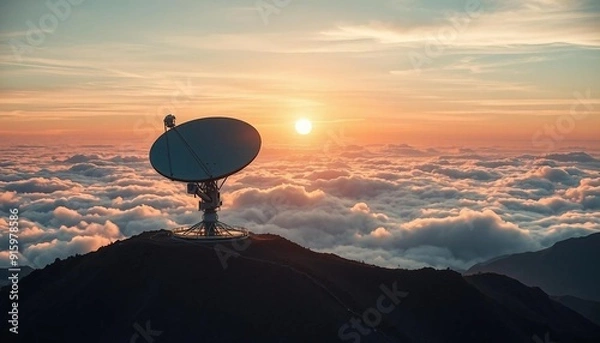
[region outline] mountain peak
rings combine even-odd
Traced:
[[[551,333],[558,341],[591,342],[600,337],[600,328],[541,293],[535,303],[520,302],[534,313],[530,318],[522,318],[515,300],[506,305],[496,302],[492,295],[505,287],[505,282],[493,283],[487,287],[476,286],[474,282],[453,271],[428,268],[414,271],[382,268],[347,260],[331,254],[317,253],[276,235],[252,235],[243,241],[204,243],[177,239],[167,230],[144,233],[126,240],[118,241],[95,252],[58,261],[41,270],[36,270],[20,282],[21,294],[28,294],[19,302],[23,340],[35,342],[83,342],[131,341],[143,332],[156,334],[155,342],[304,342],[308,340],[318,342],[503,342],[530,341],[532,335]],[[519,283],[511,284],[511,294],[505,296],[527,299],[530,289]],[[0,305],[5,306],[8,288],[0,292]],[[561,325],[559,317],[576,326]]]

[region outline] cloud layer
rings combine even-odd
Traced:
[[[434,149],[422,150],[406,145],[362,147],[350,146],[301,153],[281,150],[265,150],[256,162],[239,174],[230,178],[223,190],[224,203],[220,216],[224,222],[245,227],[257,233],[276,233],[317,251],[334,252],[345,257],[385,266],[411,268],[426,266],[465,269],[476,263],[501,255],[544,248],[559,240],[600,231],[600,161],[589,154],[570,151],[542,156],[527,155],[490,149],[476,152],[466,149]],[[103,245],[144,231],[172,228],[200,221],[196,200],[185,194],[185,184],[166,181],[151,169],[145,152],[123,147],[93,146],[65,149],[21,146],[16,149],[4,148],[0,162],[0,209],[2,225],[1,240],[7,241],[8,209],[19,208],[20,248],[21,263],[41,267],[57,258],[92,251]],[[0,252],[0,264],[8,265],[8,251]]]

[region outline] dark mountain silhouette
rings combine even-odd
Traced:
[[[2,287],[9,284],[10,282],[8,278],[10,276],[11,276],[12,272],[9,272],[9,268],[0,268],[0,287]],[[34,269],[34,268],[27,266],[20,266],[20,271],[18,272],[19,276],[19,280],[30,274]]]
[[[586,300],[571,296],[554,296],[553,299],[583,315],[591,321],[600,326],[600,302]]]
[[[548,295],[539,288],[535,287],[526,287],[518,281],[503,275],[493,274],[478,274],[465,277],[467,281],[473,285],[483,293],[487,295],[503,307],[510,308],[514,314],[526,319],[533,320],[537,318],[543,317],[549,320],[548,324],[553,327],[576,328],[582,323],[577,320],[573,320],[572,314],[575,310],[568,307],[562,306],[557,303],[548,302]]]
[[[569,295],[588,300],[600,301],[600,256],[600,232],[584,237],[568,239],[557,243],[551,247],[537,252],[524,253],[507,256],[476,265],[469,269],[466,274],[472,274],[480,272],[488,272],[506,275],[530,286],[537,286],[543,289],[546,293],[558,296]]]
[[[550,154],[545,156],[546,160],[547,159],[553,160],[561,162],[579,162],[583,163],[592,162],[599,162],[599,160],[588,154],[584,152],[572,152],[565,154]]]
[[[599,342],[600,327],[551,299],[539,289],[529,288],[511,279],[494,275],[463,276],[453,271],[426,269],[410,271],[386,269],[347,260],[331,254],[315,253],[280,237],[271,235],[254,235],[236,245],[225,243],[200,244],[173,238],[168,231],[146,233],[102,248],[96,252],[57,261],[43,269],[35,271],[21,281],[19,339],[29,342],[287,342],[523,342],[536,342],[548,337],[557,342]],[[0,323],[0,340],[4,343],[9,336],[6,319]],[[7,287],[0,290],[0,307],[7,308]]]

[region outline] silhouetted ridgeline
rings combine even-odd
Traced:
[[[572,296],[555,296],[557,297],[552,297],[553,299],[583,315],[590,320],[600,326],[600,302],[582,299]]]
[[[9,284],[10,282],[8,278],[12,274],[8,269],[10,268],[0,268],[0,287],[2,287]],[[31,273],[34,269],[28,266],[20,266],[19,277],[20,279],[23,278]]]
[[[145,233],[100,249],[96,252],[56,262],[27,276],[20,282],[20,340],[26,342],[148,342],[147,337],[155,342],[435,342],[525,342],[530,343],[547,335],[555,342],[600,342],[600,328],[578,314],[555,302],[539,289],[529,288],[514,280],[496,275],[480,275],[464,277],[455,272],[426,269],[412,271],[385,269],[343,259],[331,254],[315,253],[280,237],[271,235],[252,235],[249,240],[237,244],[201,245],[175,239],[166,231]],[[0,292],[0,306],[7,309],[7,287]],[[8,341],[7,323],[3,319],[1,341]]]
[[[588,300],[600,301],[600,247],[600,232],[586,237],[568,239],[557,243],[550,248],[535,252],[516,254],[495,259],[489,262],[476,265],[469,269],[467,274],[472,274],[480,272],[491,272],[509,276],[531,286],[538,286],[549,294],[558,296],[569,295]]]

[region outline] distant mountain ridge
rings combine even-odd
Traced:
[[[510,255],[475,265],[467,271],[467,275],[483,272],[502,274],[518,280],[529,286],[537,286],[543,289],[546,293],[557,296],[569,295],[588,300],[600,301],[600,246],[600,232],[585,237],[573,238],[558,242],[551,247],[540,251]]]
[[[552,298],[562,304],[570,308],[583,315],[590,320],[596,324],[600,326],[600,302],[590,301],[592,300],[586,300],[571,296],[558,296]]]
[[[579,162],[583,163],[594,162],[600,162],[600,161],[589,154],[581,151],[582,152],[574,152],[563,154],[550,154],[545,156],[546,160],[547,159],[553,160],[561,162]]]
[[[202,244],[176,239],[167,231],[145,233],[104,247],[95,252],[54,262],[43,269],[34,271],[20,282],[20,294],[26,295],[20,301],[20,340],[30,342],[147,342],[141,338],[144,334],[156,342],[304,342],[487,342],[491,343],[532,342],[532,337],[549,337],[558,342],[600,342],[600,327],[551,299],[539,289],[529,288],[512,279],[495,275],[477,275],[465,277],[453,271],[428,269],[416,270],[385,269],[347,260],[332,254],[315,253],[278,236],[254,235],[244,242]],[[5,320],[0,322],[0,340],[4,342],[11,338]],[[7,308],[8,287],[0,289],[0,308]]]

